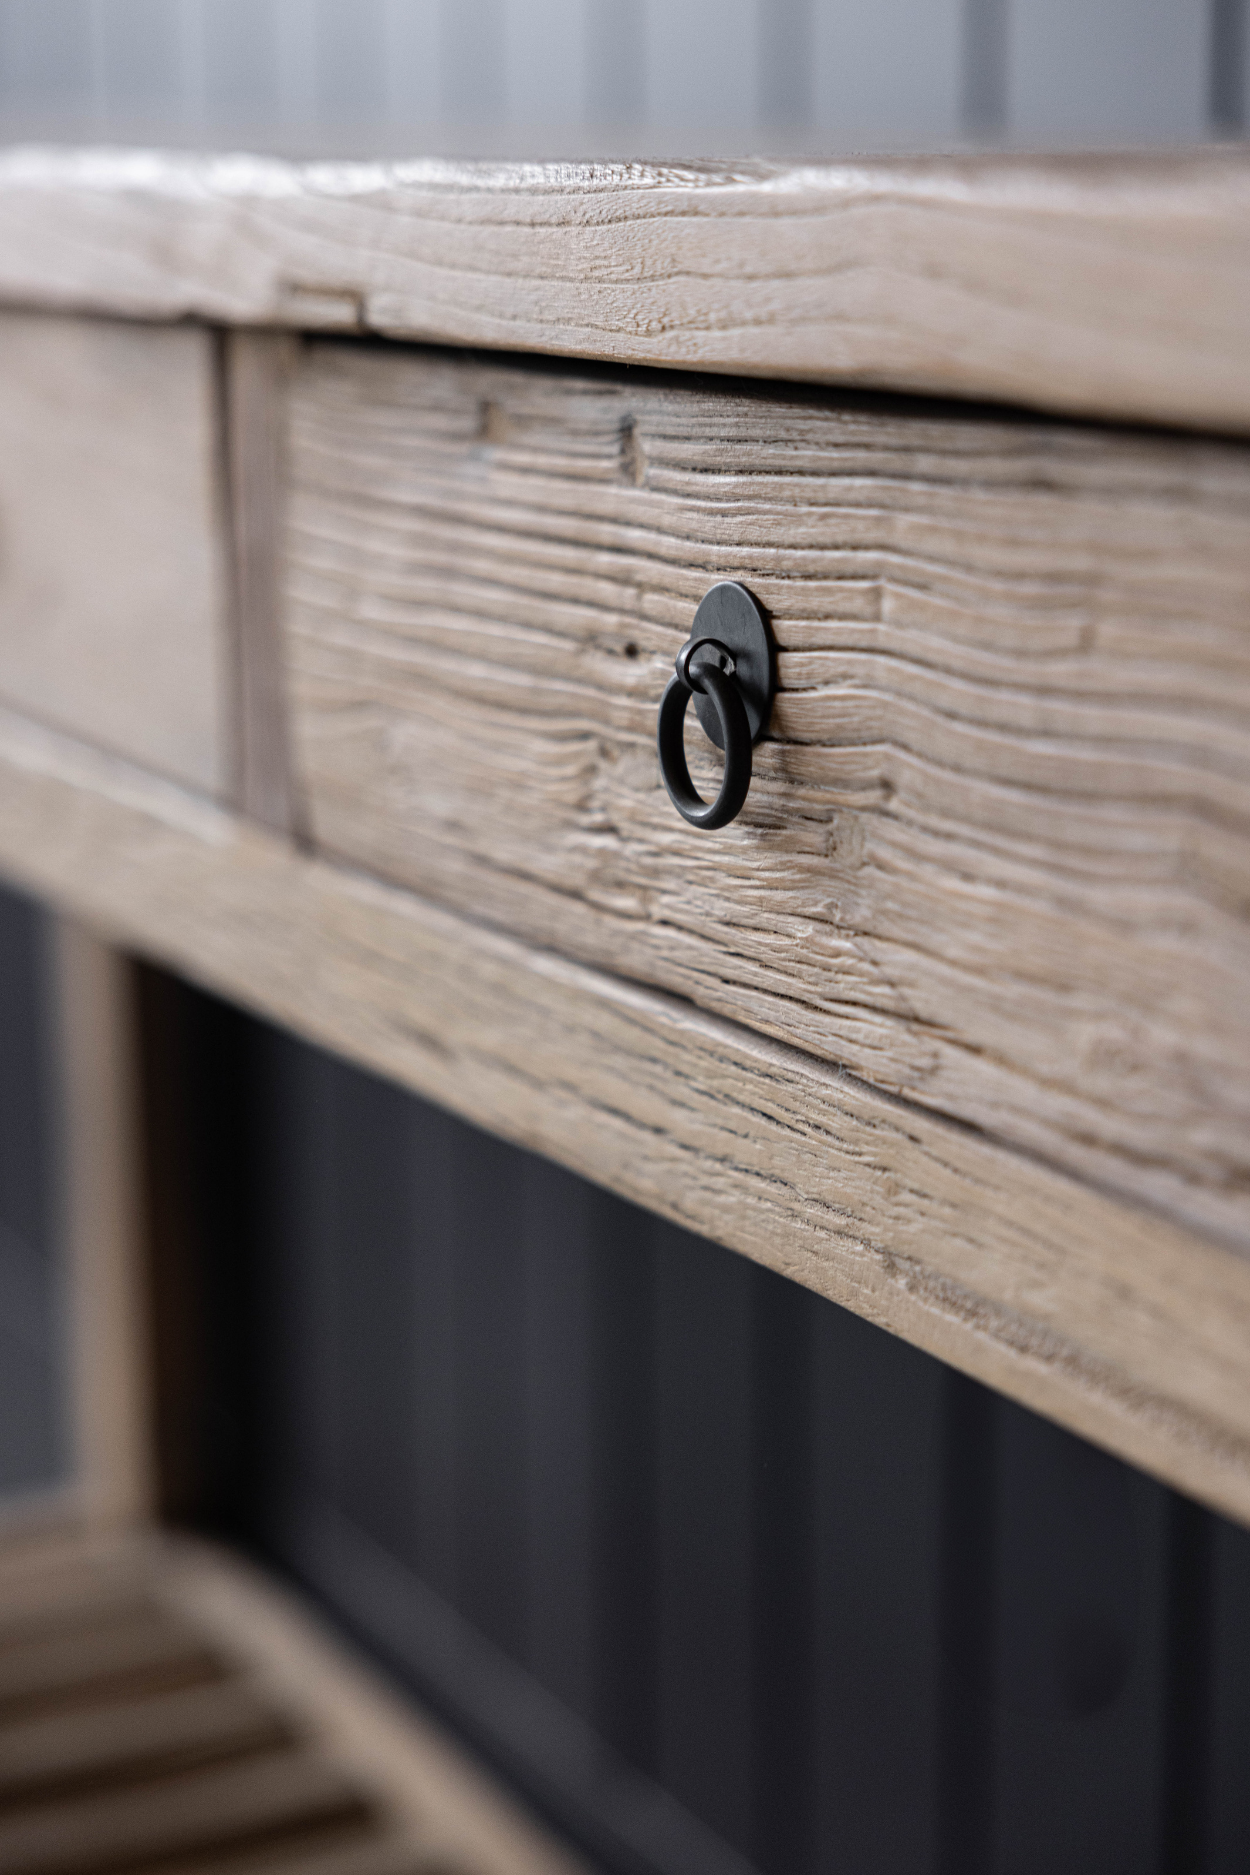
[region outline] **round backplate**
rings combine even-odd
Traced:
[[[697,607],[688,642],[702,638],[716,639],[730,650],[735,660],[735,676],[744,702],[753,742],[758,740],[767,725],[775,688],[775,666],[772,640],[764,615],[750,593],[741,584],[725,581],[712,587]],[[702,728],[717,748],[724,748],[719,721],[711,698],[697,693],[692,700]]]

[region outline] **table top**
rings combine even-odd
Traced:
[[[1233,145],[1168,153],[1044,157],[955,155],[829,163],[586,164],[288,161],[272,157],[25,147],[0,152],[0,303],[151,319],[183,318],[359,332],[433,342],[1018,404],[1073,414],[1244,432],[1250,427],[1250,146]]]

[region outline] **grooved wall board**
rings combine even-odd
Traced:
[[[19,149],[0,155],[0,301],[170,319],[193,315],[230,322],[365,330],[452,343],[1021,402],[1069,411],[1233,429],[1250,426],[1250,159],[1239,149],[1149,156],[883,159],[846,164],[462,164],[438,161],[292,164],[275,159]]]
[[[568,954],[673,991],[1098,1181],[1250,1247],[1250,453],[1241,446],[927,410],[475,364],[433,354],[321,342],[307,348],[292,396],[286,622],[295,758],[313,842],[327,851]],[[687,828],[662,791],[654,748],[657,703],[700,596],[718,578],[742,578],[772,615],[781,688],[742,818],[714,836]]]
[[[542,1831],[422,1716],[403,1707],[287,1594],[232,1557],[195,1542],[135,1533],[107,1542],[78,1539],[0,1546],[0,1864],[8,1875],[94,1875],[131,1868],[266,1869],[273,1875],[427,1875],[452,1866],[471,1875],[577,1875],[582,1863]]]
[[[485,1126],[804,1283],[1235,1516],[1250,1521],[1250,1260],[857,1082],[824,1062],[671,998],[540,951],[352,871],[331,865],[139,771],[6,713],[0,716],[0,866],[30,889],[199,981]]]
[[[214,795],[227,787],[228,617],[220,526],[213,342],[205,330],[148,328],[105,320],[37,317],[10,312],[0,315],[0,697],[23,710]]]

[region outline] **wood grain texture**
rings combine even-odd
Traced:
[[[298,771],[319,847],[567,954],[673,991],[1088,1177],[1250,1247],[1250,454],[1243,447],[958,415],[468,363],[444,355],[317,343],[308,348],[293,394],[287,624]],[[715,578],[743,579],[772,615],[781,688],[741,820],[714,836],[687,828],[662,791],[654,748],[657,704],[699,598]]]
[[[1250,160],[1242,150],[1093,158],[951,157],[828,165],[325,163],[302,166],[261,158],[17,149],[0,156],[0,297],[12,302],[170,319],[191,314],[232,323],[359,329],[453,343],[1023,402],[1061,410],[1239,429],[1250,426]]]
[[[67,1281],[68,1406],[72,1432],[73,1490],[79,1515],[89,1523],[130,1526],[151,1516],[155,1501],[149,1303],[147,1292],[133,986],[129,961],[70,920],[57,920],[54,937],[57,1055],[60,1084],[60,1192]]]
[[[109,321],[0,315],[0,698],[208,793],[221,793],[228,780],[226,608],[219,514],[215,384],[210,337],[204,331],[146,329]]]
[[[692,1007],[497,934],[400,890],[312,857],[154,778],[7,714],[0,719],[0,866],[15,881],[276,1021],[823,1293],[1235,1516],[1250,1520],[1250,1261],[1148,1212],[1134,1208],[885,1095],[815,1058]]]
[[[154,1866],[226,1871],[262,1867],[276,1875],[415,1875],[453,1868],[465,1875],[578,1875],[583,1866],[428,1720],[392,1694],[292,1596],[229,1555],[190,1540],[132,1536],[0,1548],[0,1671],[13,1658],[23,1663],[33,1690],[24,1707],[0,1707],[0,1855],[7,1875],[59,1875]],[[179,1635],[201,1664],[200,1676],[172,1689],[152,1681],[150,1636]],[[128,1682],[109,1687],[90,1675],[91,1652],[103,1633],[134,1667]],[[78,1642],[84,1671],[75,1679],[72,1658],[57,1637]]]
[[[226,455],[228,467],[230,557],[233,587],[237,683],[236,717],[237,801],[244,813],[279,832],[292,830],[294,819],[280,623],[280,565],[283,523],[286,385],[294,359],[294,339],[284,334],[243,330],[224,335]]]

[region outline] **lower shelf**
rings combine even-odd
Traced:
[[[246,1875],[563,1875],[583,1868],[455,1746],[384,1687],[286,1591],[225,1552],[188,1539],[148,1533],[121,1539],[62,1538],[0,1547],[0,1867],[9,1875],[174,1875]]]

